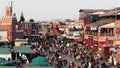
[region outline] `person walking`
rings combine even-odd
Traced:
[[[91,62],[88,63],[88,68],[91,68]]]

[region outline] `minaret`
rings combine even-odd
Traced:
[[[19,23],[26,21],[25,20],[23,13],[22,11],[21,14]]]
[[[13,1],[11,1],[10,6],[9,4],[6,8],[6,16],[12,16],[12,5]]]

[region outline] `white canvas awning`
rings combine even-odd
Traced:
[[[8,42],[8,39],[6,38],[0,38],[0,42]]]
[[[0,54],[0,57],[5,58],[7,61],[9,57],[10,58],[11,58],[11,54]]]
[[[111,23],[100,26],[102,28],[114,28],[114,23],[115,22]]]

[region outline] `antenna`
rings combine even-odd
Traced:
[[[11,12],[11,16],[12,14],[13,10],[12,12],[13,8],[13,1],[10,2]]]
[[[13,1],[11,1],[10,4],[11,7],[13,7]]]

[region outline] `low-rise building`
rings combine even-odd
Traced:
[[[24,36],[31,35],[33,35],[38,34],[39,30],[39,22],[23,22],[18,24],[18,29],[25,31],[24,32]]]
[[[76,21],[69,23],[65,30],[66,38],[71,39],[75,40],[73,41],[79,42],[83,41],[84,29],[84,25],[83,21],[77,20],[79,21]],[[80,41],[78,41],[78,40],[79,40]]]
[[[115,8],[117,9],[113,9],[105,13],[101,14],[99,14],[100,19],[97,21],[89,24],[85,26],[85,33],[84,37],[86,41],[86,44],[93,47],[97,46],[98,48],[97,50],[101,52],[103,55],[103,56],[107,56],[108,54],[109,47],[110,47],[114,46],[119,45],[120,41],[119,39],[119,35],[120,21],[119,8]]]

